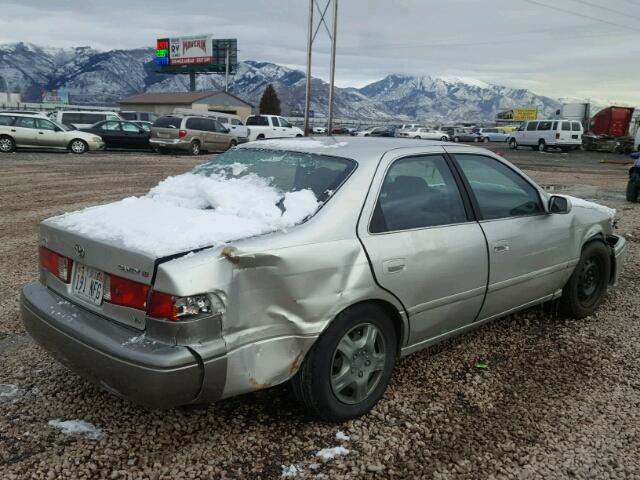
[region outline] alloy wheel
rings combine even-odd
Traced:
[[[0,139],[0,151],[7,153],[7,152],[11,152],[13,149],[13,143],[11,139],[6,137]]]
[[[334,351],[331,369],[331,388],[337,399],[346,404],[356,404],[362,402],[374,391],[382,377],[386,360],[386,345],[384,336],[376,326],[370,323],[363,323],[354,327],[343,336]]]
[[[84,152],[86,149],[85,143],[79,140],[76,140],[72,142],[71,147],[72,151],[79,154]]]

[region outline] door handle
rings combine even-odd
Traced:
[[[15,133],[17,131],[15,129],[11,129],[11,132]]]
[[[383,263],[383,272],[389,274],[397,273],[406,270],[406,259],[395,259],[393,260],[388,260]]]
[[[37,132],[41,135],[42,135],[45,133],[43,132]]]

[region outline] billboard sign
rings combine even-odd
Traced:
[[[538,110],[537,106],[532,108],[513,108],[513,121],[520,122],[535,120],[538,118]]]
[[[205,73],[225,73],[227,68],[226,62],[228,57],[229,73],[234,74],[237,70],[237,39],[213,39],[211,35],[200,35],[194,36],[157,39],[155,61],[161,73],[186,73],[190,72]]]
[[[53,89],[55,90],[45,91],[42,92],[42,103],[69,104],[69,93],[65,91],[61,90]]]

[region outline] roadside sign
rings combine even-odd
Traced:
[[[513,108],[513,121],[520,122],[535,120],[538,118],[538,107],[533,107],[531,108]]]

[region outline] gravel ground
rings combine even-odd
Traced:
[[[555,189],[594,198],[620,211],[619,231],[628,236],[631,246],[624,276],[595,316],[577,322],[537,308],[501,320],[400,361],[387,394],[369,416],[340,425],[326,425],[306,416],[283,386],[224,401],[205,408],[183,408],[165,412],[151,411],[117,399],[89,384],[54,361],[28,338],[20,322],[18,309],[19,287],[36,278],[36,227],[39,220],[58,213],[142,193],[167,175],[184,172],[198,162],[190,157],[119,153],[90,154],[82,157],[52,153],[18,153],[0,157],[0,254],[4,264],[0,273],[0,429],[0,479],[278,478],[290,474],[302,478],[462,478],[466,479],[531,478],[640,478],[640,321],[640,284],[637,280],[640,269],[640,207],[623,202],[626,166],[599,163],[607,156],[581,153],[566,155],[524,151],[512,152],[493,146],[539,182]],[[326,460],[316,455],[321,449],[343,447],[324,452],[338,454]],[[476,362],[487,362],[488,369],[475,369]],[[84,424],[60,423],[80,419]]]

